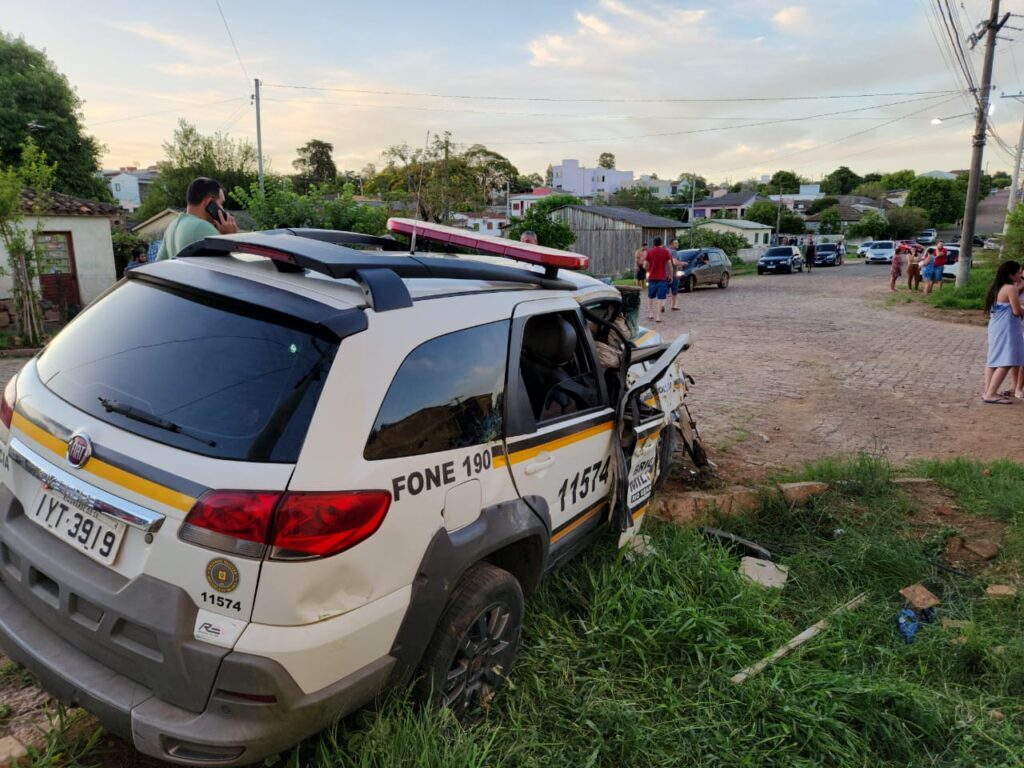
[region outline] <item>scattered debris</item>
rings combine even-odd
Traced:
[[[937,505],[934,510],[935,514],[944,517],[948,517],[954,514],[954,510],[950,506],[946,505]]]
[[[828,617],[821,620],[790,640],[769,656],[731,677],[730,681],[735,684],[741,684],[760,673],[775,661],[784,657],[828,627]],[[854,610],[866,601],[868,593],[862,593],[851,600],[835,609],[831,615],[836,615],[842,612]]]
[[[778,488],[787,504],[791,506],[804,506],[810,503],[816,497],[823,494],[828,491],[829,487],[827,483],[809,481],[807,482],[800,482],[779,484]]]
[[[897,478],[893,480],[894,484],[902,487],[911,488],[920,486],[933,485],[934,481],[928,478],[914,477],[907,477],[905,478]]]
[[[999,710],[992,709],[988,711],[988,715],[994,720],[998,722],[1002,722],[1005,718],[1004,713]]]
[[[904,608],[899,612],[897,620],[897,626],[898,630],[908,644],[913,642],[913,639],[919,627],[916,611],[908,608]]]
[[[974,539],[972,540],[967,540],[963,542],[963,548],[976,555],[983,560],[988,561],[995,559],[998,555],[1000,551],[1000,546],[996,543],[988,539]]]
[[[764,587],[782,590],[788,577],[788,568],[770,561],[748,556],[741,558],[740,573],[748,579]]]
[[[900,590],[899,594],[904,597],[911,607],[917,610],[923,610],[935,607],[942,602],[938,598],[920,582]]]
[[[962,629],[971,626],[972,622],[967,620],[957,620],[945,618],[941,620],[941,625],[943,629]]]
[[[759,433],[759,435],[762,439],[764,443],[769,443],[771,442],[769,437],[765,434],[761,433]]]
[[[650,536],[645,534],[638,534],[629,539],[627,546],[627,555],[636,559],[643,558],[656,553],[656,550],[650,542]]]
[[[769,561],[773,559],[772,553],[764,547],[754,542],[729,532],[717,528],[709,527],[703,527],[698,530],[705,536],[716,540],[726,546],[739,548],[750,555],[754,557]]]
[[[1014,586],[998,584],[989,586],[986,590],[986,597],[992,599],[1011,599],[1015,597],[1018,592]]]

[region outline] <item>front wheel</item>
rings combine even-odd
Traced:
[[[426,650],[414,690],[414,698],[434,708],[449,708],[461,723],[470,724],[482,716],[509,673],[517,655],[524,612],[524,596],[518,580],[507,571],[487,563],[478,563],[469,570],[458,584]]]
[[[694,292],[696,285],[696,281],[695,276],[691,275],[687,277],[683,283],[683,291],[687,293]]]
[[[727,288],[729,283],[730,277],[728,272],[723,272],[723,273],[717,286],[721,289]]]

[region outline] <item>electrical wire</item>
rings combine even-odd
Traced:
[[[254,82],[252,78],[250,78],[242,59],[240,53],[221,6],[220,0],[216,0],[216,4],[235,54],[243,75],[248,86]]]
[[[724,103],[802,101],[901,96],[918,96],[933,95],[937,97],[954,93],[954,90],[938,91],[912,91],[848,94],[789,96],[760,97],[710,98],[573,98],[451,94],[424,92],[380,90],[283,84],[261,83],[262,88],[275,88],[379,95],[403,97],[415,97],[468,100],[501,101],[551,102],[564,103]]]

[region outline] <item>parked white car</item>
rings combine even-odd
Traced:
[[[860,257],[865,257],[873,242],[869,240],[862,243],[857,246],[857,255]]]
[[[895,242],[891,240],[873,242],[867,252],[865,259],[866,263],[892,263],[895,252]]]

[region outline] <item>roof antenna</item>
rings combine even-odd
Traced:
[[[415,226],[419,216],[424,167],[429,149],[430,133],[429,128],[426,135],[424,154],[421,160],[420,172],[417,186],[416,205],[413,221],[413,228],[410,243],[410,249],[409,254],[414,256],[416,248],[416,239],[417,231]]]

